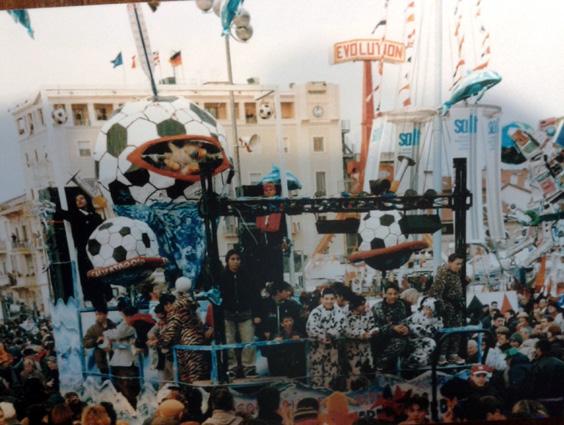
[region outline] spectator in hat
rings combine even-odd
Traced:
[[[524,354],[528,357],[531,362],[535,359],[535,345],[539,338],[531,338],[532,332],[532,328],[525,326],[519,329],[519,334],[523,337],[523,341],[519,349]]]
[[[527,357],[514,347],[512,347],[506,351],[506,361],[508,366],[508,370],[504,377],[505,379],[506,399],[510,405],[521,399],[525,398],[529,396],[528,386],[526,385],[529,381],[532,366]]]
[[[104,341],[103,332],[109,329],[113,329],[116,327],[115,323],[108,318],[108,311],[106,305],[97,307],[95,314],[95,323],[87,329],[86,333],[83,339],[83,346],[88,349],[93,349],[93,355],[95,364],[101,374],[103,379],[108,376],[109,370],[107,352],[100,347]]]
[[[468,390],[468,394],[469,398],[473,397],[478,399],[484,396],[494,396],[499,397],[497,392],[490,383],[490,380],[492,376],[492,369],[486,365],[479,364],[472,366],[471,370],[471,374],[468,380],[469,386]]]
[[[523,328],[524,327],[530,327],[529,315],[525,312],[521,312],[517,314],[517,322],[516,329],[519,330]]]
[[[313,398],[304,398],[297,403],[296,409],[294,413],[294,425],[321,425],[318,418],[319,412],[319,404],[317,400]]]
[[[510,336],[509,341],[510,345],[514,348],[519,349],[523,342],[523,338],[520,333],[516,332]]]

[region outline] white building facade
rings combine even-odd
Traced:
[[[122,88],[59,87],[42,89],[36,96],[17,105],[11,111],[16,122],[25,173],[26,200],[33,204],[38,200],[38,191],[61,182],[66,185],[73,174],[78,172],[80,177],[90,183],[94,183],[96,176],[93,154],[96,138],[100,129],[118,107],[124,103],[149,98],[149,90]],[[324,82],[311,82],[303,84],[293,84],[287,89],[280,91],[282,132],[286,168],[299,178],[304,187],[295,195],[306,197],[338,194],[345,189],[344,180],[342,144],[343,136],[341,124],[338,86]],[[258,85],[242,85],[240,91],[234,91],[238,137],[243,143],[234,143],[229,91],[221,89],[222,85],[210,83],[199,86],[163,85],[159,87],[159,95],[185,97],[209,111],[225,128],[231,151],[229,155],[233,158],[237,157],[235,149],[239,149],[239,165],[235,164],[243,185],[255,184],[276,165],[280,165],[280,156],[276,136],[276,119],[274,115],[274,97],[270,95],[259,99],[269,88]],[[320,238],[315,227],[315,218],[311,215],[291,217],[292,238],[296,252],[306,257],[312,254]],[[219,227],[220,256],[238,242],[235,222],[232,218],[222,221]],[[338,234],[330,246],[330,254],[345,255],[345,238]],[[66,120],[62,120],[51,111],[65,109]],[[250,146],[243,145],[254,134],[258,142]]]

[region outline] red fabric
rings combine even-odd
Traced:
[[[209,327],[214,327],[213,309],[213,305],[211,303],[209,304],[208,305],[205,320],[205,324]]]
[[[256,224],[259,229],[263,232],[273,233],[279,231],[282,216],[281,213],[274,213],[267,216],[260,216],[256,218]],[[268,216],[268,224],[266,221]]]
[[[150,314],[142,313],[137,313],[132,316],[131,317],[131,318],[134,322],[140,320],[140,321],[144,321],[150,324],[154,325],[156,323]]]

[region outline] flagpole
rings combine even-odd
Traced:
[[[157,97],[158,95],[157,89],[153,74],[152,68],[152,64],[149,60],[147,49],[145,42],[137,9],[135,6],[133,9],[135,16],[138,29],[140,35],[141,35],[140,39],[143,51],[146,61],[150,79],[152,89],[154,97]]]

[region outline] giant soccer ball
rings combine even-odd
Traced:
[[[272,117],[273,113],[272,106],[268,103],[261,103],[259,106],[259,116],[263,119],[268,119]]]
[[[388,248],[406,241],[406,237],[402,234],[399,223],[401,216],[397,211],[369,211],[361,220],[358,232],[361,239],[361,243],[359,247],[359,251],[363,251],[382,248]]]
[[[88,257],[95,268],[112,266],[118,263],[138,257],[157,257],[159,254],[159,248],[155,234],[147,224],[141,221],[123,217],[117,217],[105,221],[95,229],[88,239],[86,248]]]
[[[214,149],[214,155],[221,155],[221,160],[214,178],[215,190],[219,192],[225,176],[221,173],[226,172],[230,165],[226,152],[229,152],[223,129],[213,116],[196,105],[183,98],[165,98],[127,103],[112,116],[101,129],[97,139],[94,152],[98,181],[106,198],[111,199],[114,204],[149,204],[155,202],[180,202],[199,197],[201,190],[198,173],[199,153],[210,147]],[[162,165],[173,152],[167,152],[169,146],[177,151],[180,159],[176,167]]]
[[[65,124],[68,119],[68,115],[66,111],[63,107],[58,107],[52,110],[52,118],[55,124],[60,125],[61,125]]]

